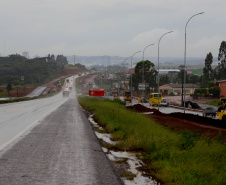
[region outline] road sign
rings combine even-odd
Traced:
[[[104,96],[104,90],[100,89],[97,89],[93,90],[89,90],[89,96]]]
[[[145,83],[139,83],[138,85],[138,89],[141,90],[146,90],[146,88],[149,88],[149,84]]]
[[[159,81],[159,76],[156,76],[156,83],[160,82]]]

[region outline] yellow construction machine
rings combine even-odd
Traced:
[[[221,101],[222,106],[219,107],[217,111],[217,115],[219,120],[223,120],[226,121],[226,97],[224,97],[220,99]]]
[[[125,91],[124,99],[125,103],[127,101],[131,102],[131,91]]]
[[[150,95],[149,102],[150,106],[158,105],[159,102],[159,105],[162,101],[162,94],[158,93],[160,94],[156,93],[151,93]]]
[[[112,91],[111,92],[114,100],[119,100],[120,99],[119,96],[118,91],[114,90]]]

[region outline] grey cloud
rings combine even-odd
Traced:
[[[183,56],[184,34],[184,27],[189,17],[199,12],[205,11],[205,14],[192,19],[187,28],[188,46],[188,50],[189,56],[205,57],[208,52],[212,52],[217,55],[221,40],[225,40],[225,27],[224,19],[226,2],[221,0],[183,0],[142,0],[138,1],[132,0],[64,0],[66,1],[58,0],[0,0],[0,5],[1,9],[0,14],[0,54],[2,54],[2,47],[5,40],[7,48],[6,54],[21,53],[26,50],[30,52],[30,56],[37,54],[41,56],[51,52],[52,53],[74,54],[75,50],[77,55],[115,55],[128,56],[135,51],[142,50],[148,42],[157,43],[160,36],[167,30],[175,30],[174,34],[167,36],[161,44],[162,56]],[[157,46],[148,54],[151,56],[157,56]]]

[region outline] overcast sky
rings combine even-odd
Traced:
[[[48,54],[62,54],[66,55],[95,56],[107,55],[112,56],[130,56],[137,51],[143,51],[135,56],[141,57],[145,47],[150,44],[155,43],[155,45],[147,48],[145,51],[145,56],[150,57],[158,57],[158,42],[160,37],[165,33],[171,30],[175,32],[165,35],[160,42],[160,57],[184,57],[185,29],[186,23],[191,16],[200,12],[205,12],[204,14],[196,16],[189,21],[187,29],[187,57],[206,57],[207,53],[212,52],[213,56],[217,57],[221,41],[226,40],[226,25],[225,21],[226,11],[226,0],[0,0],[0,53],[3,57],[5,50],[5,55],[16,53],[22,54],[23,51],[29,51],[30,57],[39,56],[45,56]]]

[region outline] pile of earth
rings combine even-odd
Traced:
[[[137,112],[153,112],[155,114],[159,114],[157,115],[162,114],[161,112],[156,109],[151,109],[140,104],[136,104],[132,106],[127,106],[128,109],[131,109]]]
[[[209,137],[216,138],[218,135],[220,129],[221,131],[222,137],[225,141],[226,139],[226,123],[222,121],[213,119],[212,118],[204,117],[197,115],[193,114],[175,113],[166,114],[162,113],[156,109],[151,109],[144,106],[140,104],[135,104],[137,105],[129,106],[126,108],[131,109],[138,112],[150,112],[152,113],[146,115],[152,118],[157,122],[163,125],[168,127],[173,130],[183,131],[184,130],[190,130],[196,132],[194,131],[200,130],[201,132]]]

